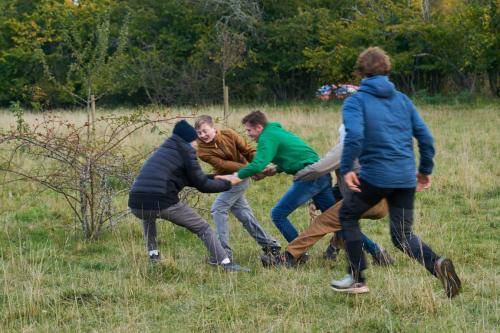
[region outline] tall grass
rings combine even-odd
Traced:
[[[45,332],[62,331],[177,332],[419,332],[496,331],[500,324],[498,291],[500,262],[498,256],[500,209],[499,167],[500,117],[498,104],[476,108],[426,106],[420,111],[436,138],[437,157],[432,189],[417,195],[415,231],[438,252],[453,259],[463,282],[463,293],[452,301],[445,298],[440,283],[417,264],[398,252],[391,244],[387,220],[362,222],[363,231],[389,250],[397,260],[394,266],[387,268],[371,266],[367,273],[371,294],[356,296],[337,295],[328,288],[331,277],[341,277],[345,269],[345,259],[341,258],[336,262],[326,262],[320,257],[328,242],[326,238],[310,250],[312,260],[298,269],[263,269],[259,261],[260,250],[235,219],[231,217],[231,241],[237,261],[253,270],[248,274],[228,274],[205,264],[206,253],[201,242],[188,232],[167,222],[159,222],[160,249],[165,260],[154,268],[148,264],[139,222],[130,215],[107,232],[98,242],[88,243],[81,240],[77,225],[56,194],[41,191],[35,185],[11,183],[0,190],[0,331]],[[336,141],[340,117],[338,105],[331,109],[306,105],[264,109],[270,117],[301,136],[323,155]],[[247,197],[266,230],[286,243],[269,219],[269,211],[291,183],[291,176],[282,175],[251,184]],[[131,137],[129,142],[150,150],[165,138],[146,130]],[[298,229],[303,229],[310,223],[306,209],[301,207],[290,217]],[[212,223],[208,210],[215,195],[202,195],[198,211]],[[240,131],[239,119],[250,109],[241,107],[230,117],[230,126]],[[214,107],[194,111],[222,116],[221,110]],[[86,115],[79,113],[61,113],[67,117],[83,122]],[[0,114],[0,125],[7,126],[13,120],[8,114]],[[192,115],[192,109],[175,109],[179,114]],[[125,196],[116,204],[126,206]],[[26,115],[30,120],[41,115]]]

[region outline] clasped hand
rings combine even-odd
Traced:
[[[242,182],[242,178],[241,180],[237,175],[237,173],[233,173],[235,174],[225,175],[219,175],[215,176],[215,179],[221,179],[225,180],[230,181],[233,186],[238,184]]]

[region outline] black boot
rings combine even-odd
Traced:
[[[268,247],[263,247],[263,252],[264,252],[261,256],[261,261],[264,267],[266,267],[275,266],[278,260],[279,260],[281,247],[279,246],[266,246]]]
[[[339,249],[329,244],[323,255],[323,257],[325,260],[334,261],[336,260],[340,251]]]
[[[394,260],[390,255],[385,249],[381,249],[381,251],[376,253],[372,255],[373,263],[374,265],[383,266],[388,266],[393,264]]]

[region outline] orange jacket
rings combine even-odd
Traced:
[[[213,141],[209,143],[205,143],[198,138],[197,143],[198,147],[197,154],[200,159],[212,166],[216,174],[222,175],[234,173],[251,162],[256,152],[256,149],[250,145],[237,133],[231,129],[216,130],[216,135]]]

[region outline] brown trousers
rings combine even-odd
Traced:
[[[343,202],[341,200],[313,220],[309,227],[300,233],[298,237],[288,244],[286,249],[294,258],[298,258],[303,253],[310,247],[312,246],[328,233],[335,233],[341,230],[341,224],[339,218],[339,212]],[[387,201],[384,199],[378,203],[363,214],[362,218],[369,219],[381,219],[388,215],[388,208]],[[332,245],[338,248],[343,248],[343,243],[342,238],[337,236],[337,233],[331,240]]]

